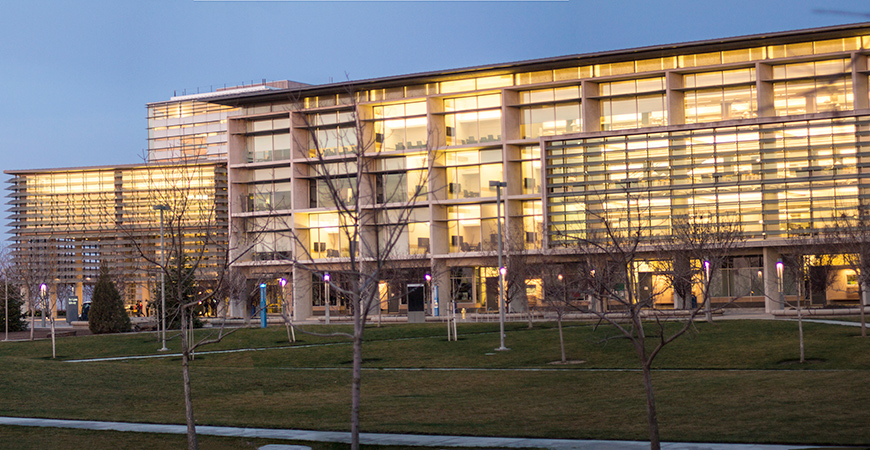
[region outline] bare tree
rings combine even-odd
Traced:
[[[843,213],[835,217],[830,226],[826,228],[820,239],[823,243],[842,255],[847,266],[854,272],[858,286],[858,304],[861,320],[861,337],[867,337],[867,326],[864,300],[870,290],[870,207],[860,204],[855,212]]]
[[[588,276],[589,271],[581,264],[560,264],[553,261],[551,263],[536,265],[543,287],[543,302],[546,308],[555,314],[559,337],[561,364],[567,363],[567,359],[563,328],[563,319],[568,312],[582,308],[581,299],[574,298],[577,294],[587,292]]]
[[[220,191],[210,179],[220,178],[223,167],[184,160],[170,165],[149,165],[147,170],[150,196],[148,206],[158,206],[162,213],[162,236],[156,231],[155,224],[125,224],[124,229],[127,238],[144,261],[164,276],[166,298],[177,306],[176,313],[180,322],[183,386],[189,450],[198,448],[192,400],[190,365],[195,350],[202,346],[218,342],[234,330],[226,330],[222,321],[220,326],[198,341],[194,339],[193,329],[199,306],[204,302],[214,301],[223,303],[231,291],[239,289],[235,284],[239,279],[231,277],[229,253],[226,202],[216,197]],[[223,315],[228,310],[224,306]]]
[[[30,317],[30,339],[34,340],[35,318],[36,309],[41,309],[42,317],[52,312],[47,306],[48,285],[56,278],[57,252],[55,238],[49,235],[39,238],[32,236],[15,242],[13,250],[13,261],[10,272],[19,282],[24,291],[24,301]]]
[[[791,305],[784,296],[782,300],[786,305],[795,307],[797,314],[799,342],[799,363],[805,363],[805,353],[803,319],[802,311],[805,294],[818,290],[826,291],[834,282],[833,272],[830,268],[833,261],[833,256],[828,254],[818,254],[819,248],[811,247],[811,240],[798,239],[790,248],[788,253],[781,254],[780,258],[783,264],[783,268],[794,282],[796,291],[796,301]]]
[[[297,175],[308,177],[315,187],[309,190],[316,196],[311,203],[334,212],[336,233],[332,238],[338,243],[327,251],[310,243],[319,241],[312,238],[309,230],[300,231],[289,224],[283,227],[297,250],[284,260],[297,270],[310,272],[322,280],[325,273],[331,275],[324,281],[332,295],[343,299],[351,315],[353,332],[318,333],[294,323],[289,324],[301,332],[323,336],[341,336],[352,340],[353,354],[351,393],[351,423],[352,449],[359,449],[362,356],[366,322],[372,314],[380,312],[383,298],[380,285],[383,281],[398,284],[411,275],[397,260],[418,258],[428,261],[426,254],[408,255],[409,228],[415,223],[428,218],[428,209],[414,208],[418,202],[435,194],[430,188],[430,176],[434,158],[432,135],[428,136],[427,143],[409,152],[408,160],[412,166],[392,173],[383,173],[376,158],[380,145],[391,137],[372,130],[372,124],[359,115],[357,92],[350,88],[341,95],[346,107],[340,114],[353,126],[341,128],[326,136],[317,131],[318,119],[308,113],[292,113],[300,125],[310,131],[298,145],[309,149],[310,162]],[[408,294],[399,288],[386,296],[403,296]],[[414,276],[423,281],[421,273]]]
[[[605,208],[603,201],[587,203],[585,228],[560,235],[563,245],[575,246],[585,260],[581,277],[586,295],[592,300],[581,307],[581,311],[593,314],[618,330],[620,334],[631,342],[640,364],[647,403],[647,416],[651,450],[660,450],[659,427],[652,376],[652,363],[663,349],[691,329],[694,318],[703,310],[710,314],[710,284],[715,268],[723,268],[723,263],[742,239],[739,227],[717,219],[713,224],[702,224],[685,221],[670,224],[671,235],[663,236],[654,232],[660,226],[651,215],[643,193],[632,191],[627,183],[623,190],[625,209],[616,210]],[[672,312],[655,309],[655,298],[672,289],[680,289],[683,296],[690,292],[699,272],[706,274],[703,284],[704,301],[681,317]],[[639,276],[641,268],[654,269],[669,282],[659,287],[645,279],[641,280]],[[688,256],[689,262],[673,262],[681,255]],[[648,332],[648,325],[655,325],[653,333]]]
[[[665,272],[673,289],[684,301],[688,300],[687,295],[692,295],[691,286],[696,284],[696,280],[700,280],[702,300],[699,306],[703,308],[706,321],[713,323],[713,286],[729,259],[744,240],[743,234],[738,219],[726,216],[711,214],[695,218],[681,217],[674,218],[672,224],[672,239],[659,247],[672,263],[670,269]],[[734,298],[717,308],[722,308],[735,299]]]

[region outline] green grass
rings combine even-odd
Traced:
[[[364,356],[362,430],[366,432],[422,433],[594,439],[646,439],[645,398],[638,371],[638,365],[630,343],[610,327],[575,323],[565,329],[569,359],[582,360],[583,364],[551,365],[559,359],[558,336],[553,324],[538,324],[530,331],[525,324],[508,324],[507,352],[492,351],[498,345],[497,324],[460,324],[460,342],[447,342],[445,325],[392,325],[367,329]],[[804,323],[808,363],[798,364],[797,323],[788,321],[723,321],[712,324],[698,323],[695,330],[665,349],[656,361],[654,377],[662,440],[853,445],[870,445],[866,424],[870,422],[870,339],[861,339],[857,327]],[[297,334],[301,341],[290,345],[283,327],[241,330],[208,349],[259,348],[263,351],[197,355],[192,367],[195,413],[199,424],[348,431],[351,347],[346,341]],[[179,357],[71,364],[70,359],[158,354],[154,333],[141,334],[64,338],[58,340],[58,360],[51,360],[49,341],[4,343],[0,347],[0,415],[163,423],[184,423]],[[398,371],[394,368],[448,369],[468,368],[481,370],[440,370]],[[539,372],[496,369],[547,369]],[[168,345],[177,352],[177,338]]]

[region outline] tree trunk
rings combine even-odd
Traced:
[[[31,306],[30,311],[30,319],[31,317],[30,326],[30,340],[33,341],[34,339],[35,317],[35,308]]]
[[[52,359],[56,359],[56,340],[55,325],[55,321],[54,317],[50,316],[51,333],[52,351]]]
[[[356,310],[354,325],[353,352],[352,385],[351,425],[351,450],[360,450],[359,430],[360,418],[360,399],[361,377],[362,355],[362,346],[363,340],[361,319],[359,318],[360,312]]]
[[[705,318],[708,323],[713,323],[713,320],[711,303],[709,295],[705,295]]]
[[[864,290],[867,287],[861,286],[861,291],[859,291],[859,305],[861,321],[861,337],[867,337],[866,328],[866,322],[864,304]]]
[[[562,318],[560,313],[557,317],[557,322],[559,334],[560,343],[561,357],[561,361],[563,364],[567,362],[566,357],[565,345],[563,336],[562,323]]]
[[[801,364],[805,362],[805,352],[804,341],[801,306],[802,291],[799,282],[798,287],[797,312],[798,323],[799,327],[799,337],[800,359]]]
[[[651,376],[651,368],[648,362],[644,362],[642,367],[644,386],[646,391],[647,401],[648,421],[650,440],[650,450],[660,450],[661,447],[660,442],[659,431],[653,386]]]
[[[197,450],[198,448],[193,411],[191,387],[189,364],[190,356],[188,339],[186,331],[187,323],[187,312],[183,306],[181,306],[181,332],[182,354],[183,386],[185,405],[185,412],[187,431],[188,450]]]

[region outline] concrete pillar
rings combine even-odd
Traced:
[[[51,317],[56,320],[57,316],[58,299],[57,290],[58,286],[56,282],[49,285],[49,306],[51,310]]]
[[[867,95],[870,90],[867,73],[862,71],[867,67],[867,56],[855,52],[852,56],[852,78],[854,110],[870,108],[870,96]]]
[[[756,83],[757,113],[758,117],[771,117],[775,116],[775,108],[773,96],[773,83],[770,81],[773,77],[773,71],[771,65],[760,63],[756,63]]]
[[[453,298],[451,290],[450,277],[450,270],[445,261],[433,259],[431,265],[432,285],[437,287],[439,300],[439,316],[447,316],[451,308],[453,308]]]
[[[777,248],[765,247],[763,250],[763,271],[764,283],[765,305],[765,311],[769,313],[775,310],[783,310],[784,306],[780,296],[778,275],[776,265],[780,257],[780,253]]]
[[[296,312],[296,320],[305,320],[313,315],[312,277],[311,272],[299,267],[294,267],[292,275],[292,295],[295,300]]]
[[[83,289],[84,283],[82,282],[77,282],[75,285],[75,294],[78,299],[78,313],[77,311],[78,316],[81,316],[81,312],[83,300]]]
[[[686,309],[686,304],[685,299],[683,299],[680,295],[675,292],[673,293],[673,297],[674,309],[677,310]]]

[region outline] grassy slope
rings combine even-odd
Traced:
[[[644,401],[639,372],[632,371],[637,365],[627,340],[616,338],[613,328],[578,324],[566,330],[569,358],[586,361],[575,365],[550,365],[559,355],[556,330],[549,326],[526,330],[523,324],[508,324],[507,352],[491,351],[498,345],[497,324],[460,324],[460,343],[447,342],[444,325],[395,325],[367,330],[364,373],[362,431],[614,439],[645,439],[646,433]],[[858,328],[805,323],[809,364],[793,363],[798,356],[796,322],[721,322],[711,325],[699,323],[696,331],[667,348],[657,361],[655,379],[663,440],[870,444],[867,384],[870,380],[870,340],[857,337]],[[158,353],[153,334],[67,338],[58,341],[59,360],[51,361],[49,342],[0,344],[0,399],[0,415],[175,423],[183,423],[179,358],[67,364],[63,359]],[[198,356],[192,367],[197,420],[202,424],[288,428],[348,430],[350,346],[343,343],[289,349],[284,328],[242,330],[209,350],[224,348],[274,348],[263,351]],[[440,371],[392,371],[387,368],[461,368],[487,369],[547,369],[543,371],[486,370]],[[300,345],[326,343],[325,339],[303,336]]]

